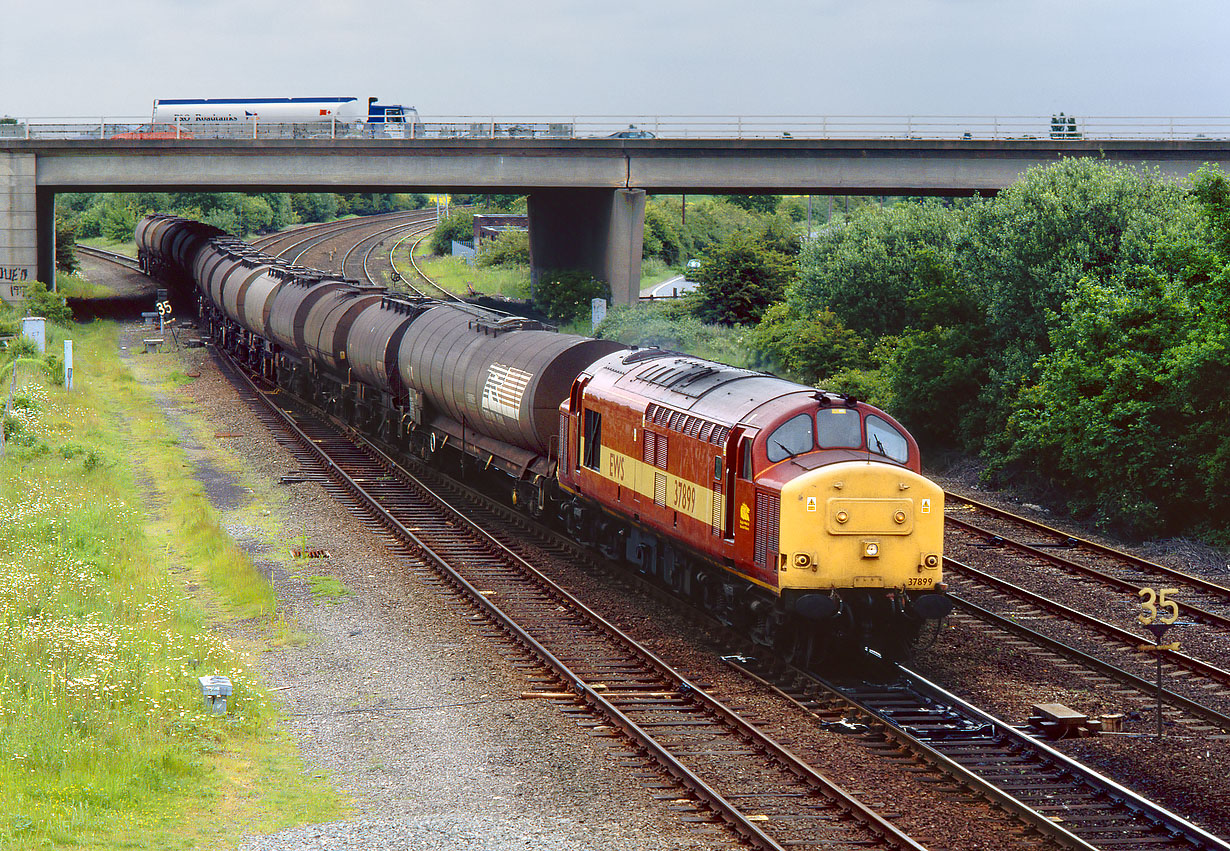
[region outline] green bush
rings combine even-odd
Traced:
[[[451,244],[454,240],[468,243],[473,240],[473,213],[461,209],[452,213],[437,225],[430,240],[430,246],[433,254],[440,256],[446,256],[451,254]]]
[[[868,346],[856,333],[845,327],[832,311],[817,310],[805,315],[796,314],[786,302],[779,302],[766,311],[762,320],[750,332],[749,339],[755,349],[767,358],[768,364],[778,366],[799,380],[811,384],[844,369],[865,365]]]
[[[55,262],[57,270],[70,274],[76,271],[80,266],[75,254],[75,245],[77,238],[77,224],[75,219],[67,214],[57,211],[55,217],[56,258]]]
[[[881,370],[875,369],[850,368],[842,370],[818,382],[819,386],[828,391],[846,394],[895,413],[895,403],[889,383]]]
[[[746,328],[703,323],[691,313],[685,301],[612,307],[603,323],[595,330],[595,336],[641,347],[656,347],[680,352],[743,368],[755,368]]]
[[[604,298],[610,301],[611,291],[608,284],[593,277],[589,272],[582,270],[546,270],[541,272],[534,291],[533,302],[537,309],[558,322],[567,323],[590,315],[592,298]]]
[[[682,236],[674,218],[666,212],[666,208],[660,204],[650,203],[646,205],[643,236],[642,255],[643,259],[659,259],[670,265],[677,265],[684,261],[686,253]]]
[[[480,267],[513,266],[529,266],[530,260],[529,231],[519,230],[502,231],[496,238],[484,241],[477,262]]]
[[[758,322],[769,306],[783,297],[786,286],[793,278],[796,268],[794,259],[767,243],[764,237],[742,231],[734,234],[712,249],[695,274],[698,285],[697,315],[704,321],[731,325],[746,324]]]
[[[137,220],[136,214],[129,206],[116,203],[105,205],[101,210],[99,217],[99,227],[101,236],[114,242],[124,242],[132,238]]]
[[[60,324],[69,324],[72,319],[72,312],[63,296],[49,291],[46,285],[40,281],[35,281],[28,286],[26,293],[26,306],[29,316],[41,316],[52,322]]]

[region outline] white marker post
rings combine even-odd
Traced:
[[[71,340],[64,340],[64,374],[65,388],[71,391],[73,388],[73,344]]]
[[[608,305],[606,300],[602,298],[595,298],[591,300],[591,334],[606,317]]]

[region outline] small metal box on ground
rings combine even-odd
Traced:
[[[22,335],[23,337],[34,341],[40,354],[45,352],[46,337],[45,324],[46,320],[42,317],[24,317],[22,320]]]
[[[232,693],[232,685],[228,677],[218,675],[201,676],[199,679],[204,701],[205,707],[216,714],[225,715],[227,710],[227,699]]]

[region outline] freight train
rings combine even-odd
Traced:
[[[215,343],[253,371],[403,454],[461,469],[520,508],[567,530],[572,536],[623,562],[785,654],[806,661],[865,645],[896,658],[908,652],[924,623],[942,618],[952,609],[942,578],[943,491],[920,473],[918,445],[888,413],[853,398],[670,351],[564,334],[537,322],[469,305],[401,295],[273,258],[210,226],[168,215],[151,215],[135,228],[141,269],[192,301]]]

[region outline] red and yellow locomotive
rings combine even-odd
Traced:
[[[916,441],[893,418],[873,406],[766,375],[653,348],[608,354],[579,375],[562,407],[558,485],[572,497],[563,514],[574,533],[597,540],[608,556],[627,559],[678,592],[694,598],[765,643],[809,656],[825,646],[861,643],[895,655],[913,640],[924,619],[943,617],[952,605],[942,593],[943,491],[921,475]]]

